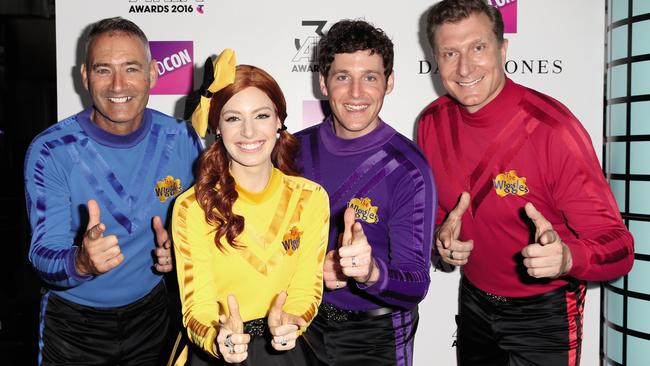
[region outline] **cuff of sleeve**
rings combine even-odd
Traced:
[[[69,276],[72,279],[79,282],[85,282],[90,280],[94,277],[92,274],[84,275],[78,273],[76,269],[76,260],[77,252],[79,248],[78,246],[73,246],[68,252],[65,258],[64,264],[66,272]]]
[[[217,339],[216,341],[218,331],[216,328],[212,327],[211,328],[206,335],[206,347],[204,348],[206,352],[207,352],[214,357],[219,358],[220,358],[220,356],[218,352],[218,348]]]
[[[587,270],[588,262],[588,252],[583,244],[576,240],[569,241],[564,241],[570,250],[572,262],[572,266],[567,275],[578,279],[581,279],[582,274]]]
[[[386,263],[382,260],[376,257],[373,257],[376,265],[379,271],[379,277],[377,281],[373,284],[369,286],[360,283],[356,283],[356,286],[360,289],[365,291],[370,294],[374,295],[378,295],[384,291],[387,287],[388,283],[388,278],[387,273],[388,269]]]

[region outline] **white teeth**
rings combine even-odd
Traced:
[[[132,97],[114,97],[112,98],[108,98],[111,102],[116,103],[124,103],[132,99]]]
[[[349,110],[353,111],[357,111],[364,110],[368,108],[368,105],[366,104],[360,105],[344,104],[344,107]]]
[[[248,144],[242,143],[238,144],[242,150],[254,150],[260,147],[263,143],[264,142],[258,142],[254,143],[246,143]]]
[[[483,76],[475,80],[468,82],[460,82],[459,80],[458,84],[463,87],[467,87],[472,86],[476,84],[482,80],[483,80],[484,77]]]

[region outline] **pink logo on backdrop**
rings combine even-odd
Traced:
[[[504,33],[517,33],[517,0],[490,0],[490,4],[494,6],[499,9],[502,15],[504,23]]]
[[[158,80],[156,86],[151,90],[151,94],[164,95],[183,95],[187,94],[192,90],[193,84],[193,41],[149,41],[152,57],[156,62],[156,66],[158,73]]]

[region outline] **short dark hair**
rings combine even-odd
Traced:
[[[84,56],[87,63],[89,49],[91,42],[99,35],[107,33],[125,33],[139,38],[142,42],[146,52],[148,60],[151,60],[151,55],[148,40],[141,28],[131,21],[118,16],[119,17],[106,18],[93,23],[90,27],[85,43],[85,52]]]
[[[383,58],[384,74],[387,79],[393,70],[393,59],[394,57],[393,44],[389,37],[379,28],[377,28],[365,21],[359,20],[342,20],[332,25],[326,35],[321,38],[318,45],[318,51],[319,71],[326,78],[336,54],[347,53],[353,53],[357,51],[370,50],[371,54],[378,54]]]
[[[486,0],[443,0],[430,8],[427,17],[427,32],[430,44],[435,51],[435,30],[441,25],[445,23],[455,23],[465,19],[474,13],[485,14],[489,19],[492,24],[492,30],[500,46],[503,42],[504,26],[502,16],[499,10],[495,7],[488,4]]]

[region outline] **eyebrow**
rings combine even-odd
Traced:
[[[142,67],[144,65],[140,62],[135,60],[131,61],[128,61],[122,64],[123,65],[130,66],[134,65]],[[107,63],[96,63],[91,66],[93,70],[94,70],[100,67],[109,67],[113,64]]]
[[[267,106],[263,106],[252,111],[252,113],[256,113],[260,111],[265,110],[273,111],[273,108]],[[237,110],[232,110],[224,110],[222,111],[222,115],[229,113],[237,114],[241,114],[241,112]]]

